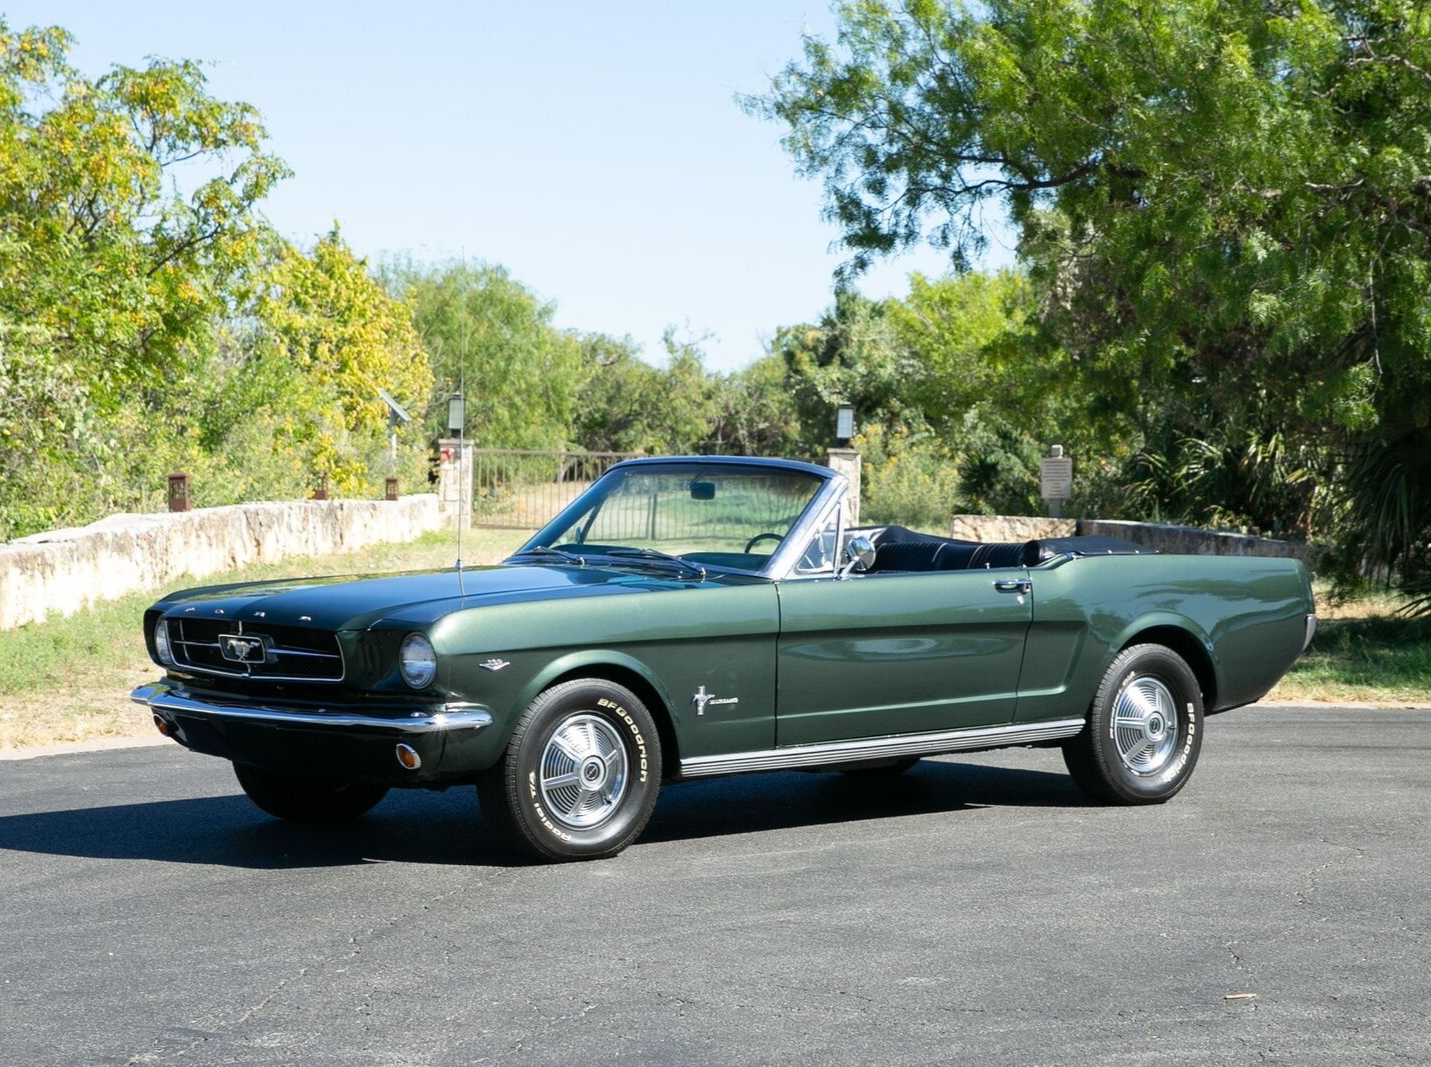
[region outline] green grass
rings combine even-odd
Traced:
[[[1431,703],[1431,624],[1404,619],[1386,611],[1355,617],[1333,617],[1322,620],[1311,647],[1270,695],[1268,699],[1325,702]]]
[[[130,688],[159,673],[144,649],[140,622],[144,609],[165,592],[183,587],[278,578],[390,572],[450,567],[456,556],[455,533],[427,534],[412,542],[380,544],[355,552],[315,558],[295,558],[278,563],[176,581],[169,588],[152,590],[97,604],[68,617],[51,616],[47,621],[0,633],[0,749],[152,730],[147,717],[126,699]],[[525,531],[475,530],[463,534],[463,561],[476,564],[499,561],[530,535]]]

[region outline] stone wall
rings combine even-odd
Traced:
[[[1062,519],[1004,516],[956,515],[951,518],[948,535],[954,539],[993,542],[1025,542],[1033,539],[1075,536],[1103,536],[1124,539],[1167,554],[1205,554],[1305,558],[1305,544],[1176,525],[1144,523],[1116,520]]]
[[[1024,542],[1036,539],[1074,536],[1077,531],[1076,520],[1033,517],[1008,516],[956,515],[951,518],[948,537],[960,540],[1007,543]]]
[[[359,549],[374,543],[407,541],[442,526],[436,494],[421,494],[390,501],[339,500],[253,503],[172,513],[114,515],[89,526],[45,532],[0,545],[0,631],[43,620],[51,611],[66,616],[95,601],[115,598],[136,591],[168,588],[181,578],[196,578],[253,564],[272,563],[293,556],[320,556]]]
[[[1206,530],[1194,527],[1113,520],[1078,520],[1078,532],[1082,535],[1095,535],[1121,538],[1169,554],[1205,554],[1305,558],[1305,543],[1270,539],[1235,533]]]

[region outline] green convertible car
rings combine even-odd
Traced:
[[[438,788],[475,784],[487,819],[514,847],[545,861],[614,856],[642,833],[662,785],[710,775],[799,768],[897,775],[926,755],[1012,746],[1059,745],[1077,785],[1098,800],[1125,805],[1166,801],[1184,786],[1197,763],[1206,714],[1257,701],[1308,645],[1316,623],[1308,571],[1296,560],[1151,554],[1121,540],[1076,538],[1003,544],[954,541],[893,527],[849,527],[844,477],[824,467],[783,460],[699,457],[638,459],[614,466],[502,565],[371,577],[277,581],[186,590],[161,599],[143,617],[147,648],[166,676],[131,695],[151,709],[158,729],[187,748],[231,760],[241,787],[264,812],[297,820],[349,819],[368,811],[394,786]]]

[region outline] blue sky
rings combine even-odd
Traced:
[[[306,244],[338,219],[348,240],[363,255],[406,252],[421,260],[468,256],[502,264],[558,307],[558,325],[634,336],[652,361],[661,360],[660,336],[669,323],[684,337],[704,337],[709,366],[732,370],[759,356],[776,326],[814,319],[830,301],[834,229],[820,218],[820,184],[799,178],[778,144],[779,127],[745,115],[731,99],[736,92],[761,91],[772,73],[798,54],[802,29],[829,36],[834,20],[824,5],[797,0],[727,3],[440,3],[138,3],[0,2],[10,24],[58,23],[78,37],[73,62],[93,76],[115,61],[137,65],[148,55],[206,60],[214,93],[255,104],[264,115],[273,150],[295,170],[264,208],[281,232]],[[943,256],[927,248],[877,267],[860,286],[873,297],[904,291],[909,272],[943,273]],[[1012,255],[995,240],[987,265],[1007,264]]]

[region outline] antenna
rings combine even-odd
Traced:
[[[462,569],[462,531],[467,514],[466,481],[468,470],[464,443],[465,411],[465,368],[460,375],[459,392],[451,395],[449,400],[448,419],[449,432],[456,431],[458,443],[457,467],[459,494],[459,507],[457,511],[457,557],[455,566],[458,578],[460,595],[465,597],[465,582]]]
[[[468,325],[465,315],[466,309],[464,305],[461,323],[459,369],[459,391],[450,398],[448,418],[449,432],[456,430],[458,443],[458,469],[459,503],[457,519],[457,556],[455,566],[459,587],[459,595],[465,599],[465,581],[462,568],[462,532],[465,522],[470,519],[469,504],[466,497],[467,480],[472,467],[468,465],[465,448],[465,368],[467,357]],[[465,245],[463,251],[463,261],[465,273]]]

